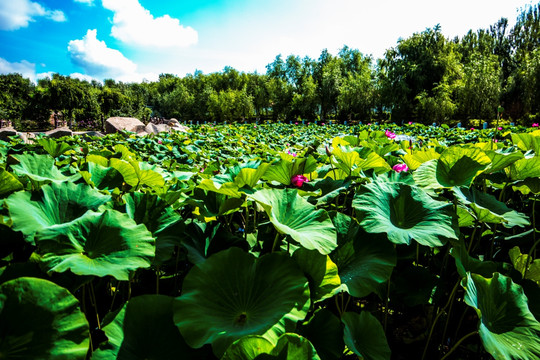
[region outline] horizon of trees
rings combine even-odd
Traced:
[[[504,106],[504,118],[525,123],[538,122],[540,110],[540,4],[528,6],[519,14],[515,25],[510,27],[507,19],[502,18],[487,29],[471,30],[461,38],[446,39],[438,25],[399,41],[396,46],[387,50],[383,58],[376,60],[344,45],[335,57],[325,49],[317,60],[293,55],[284,58],[280,53],[266,68],[266,74],[245,73],[228,66],[221,72],[207,74],[197,71],[182,78],[171,74],[160,74],[158,82],[124,83],[111,80],[89,82],[57,74],[34,83],[18,74],[0,75],[0,118],[15,121],[30,119],[46,125],[53,111],[63,113],[64,117],[77,123],[113,116],[130,116],[147,120],[152,116],[197,121],[231,121],[265,119],[285,121],[301,119],[325,121],[329,119],[369,121],[373,119],[397,122],[412,121],[429,124],[433,122],[444,123],[451,120],[496,119],[498,106]]]

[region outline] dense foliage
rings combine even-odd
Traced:
[[[151,116],[198,121],[232,121],[261,118],[288,121],[300,119],[326,121],[330,119],[368,121],[372,119],[389,120],[399,124],[406,121],[447,123],[451,120],[481,119],[490,121],[498,118],[497,110],[501,105],[503,118],[528,124],[535,122],[540,110],[540,4],[523,9],[512,28],[504,17],[488,29],[472,30],[460,38],[446,39],[438,25],[400,40],[395,47],[387,50],[383,58],[377,60],[345,45],[335,57],[324,49],[318,59],[291,55],[285,58],[279,55],[268,65],[266,74],[244,73],[229,67],[218,73],[204,74],[198,71],[182,78],[169,74],[162,74],[158,81],[138,83],[122,83],[112,80],[88,82],[56,74],[50,79],[40,79],[36,85],[16,74],[0,75],[0,119],[46,121],[52,110],[62,112],[67,119],[75,119],[79,127],[99,126],[102,117],[117,116],[131,116],[147,120]]]
[[[427,127],[417,124],[386,128],[366,126],[298,126],[278,123],[267,125],[195,125],[190,132],[144,136],[122,133],[100,138],[78,136],[56,140],[38,137],[35,143],[0,142],[0,359],[261,359],[520,359],[531,360],[540,358],[540,261],[538,257],[537,203],[540,190],[540,131],[523,128],[472,130]]]

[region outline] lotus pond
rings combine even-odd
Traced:
[[[401,126],[302,126],[270,124],[264,125],[194,126],[190,132],[141,137],[126,132],[101,138],[77,136],[55,140],[42,137],[28,145],[15,138],[0,145],[0,359],[494,359],[540,359],[540,259],[536,258],[539,238],[536,226],[538,194],[540,190],[540,132],[522,128],[502,128],[477,131],[409,125]]]

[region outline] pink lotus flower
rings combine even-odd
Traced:
[[[371,123],[366,124],[369,126],[371,126]]]
[[[302,187],[303,183],[305,182],[309,182],[309,181],[305,176],[301,175],[296,175],[291,178],[291,184],[294,186],[299,188]]]
[[[532,127],[539,127],[539,124],[538,123],[534,123],[533,122]]]
[[[298,122],[295,122],[295,125],[298,125]]]
[[[292,153],[289,149],[287,152],[288,154],[293,156],[294,157],[298,156],[297,155],[297,153],[293,152]]]
[[[388,129],[387,131],[386,129],[385,134],[389,139],[394,139],[396,136],[396,134],[392,132],[391,133]]]
[[[474,131],[475,130],[474,127],[470,127],[472,128],[469,130]]]
[[[403,163],[398,164],[394,165],[392,169],[397,172],[400,173],[398,172],[408,171],[409,169],[407,165]]]
[[[499,132],[500,131],[504,129],[502,127],[498,127]]]
[[[411,125],[414,123],[411,121],[409,121],[408,124]]]
[[[162,144],[162,140],[160,138],[158,141],[158,144]]]
[[[498,142],[498,139],[496,139],[492,140],[496,143]]]

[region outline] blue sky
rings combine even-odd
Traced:
[[[375,0],[134,0],[0,0],[0,73],[18,72],[34,80],[56,72],[81,78],[102,80],[108,78],[125,81],[155,80],[160,73],[170,73],[182,76],[200,69],[205,73],[222,71],[225,66],[231,66],[241,71],[265,73],[265,68],[279,53],[285,57],[291,54],[317,59],[324,48],[335,55],[345,45],[377,58],[382,57],[385,50],[395,46],[400,37],[404,38],[440,23],[446,37],[462,36],[470,29],[486,28],[502,17],[507,17],[512,25],[522,7],[535,3],[529,0]]]

